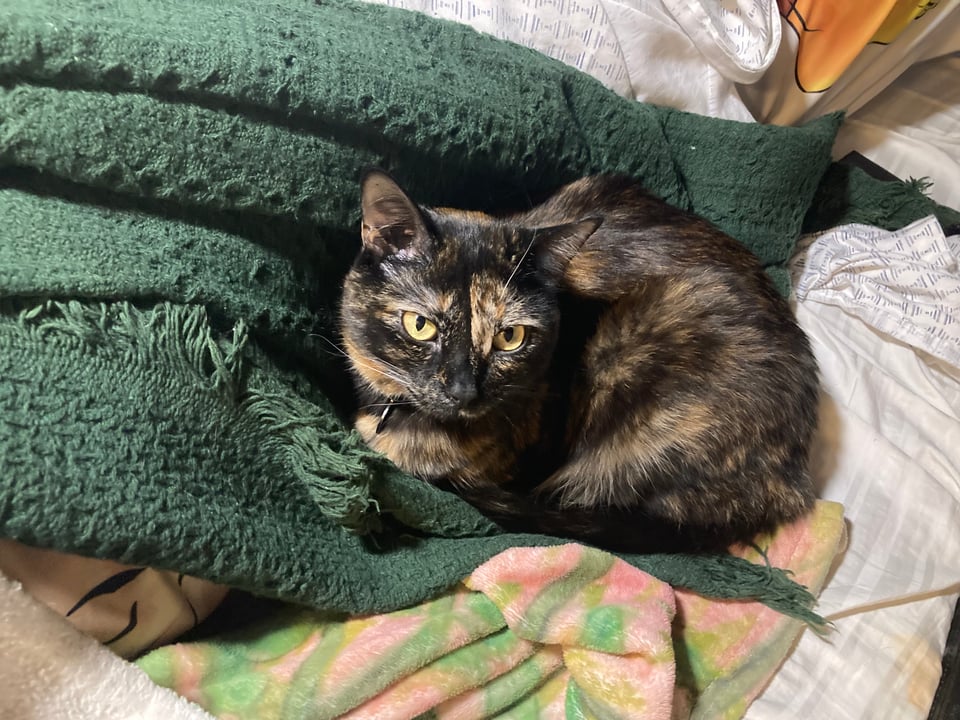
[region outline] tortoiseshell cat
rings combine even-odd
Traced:
[[[815,495],[807,472],[808,450],[816,422],[819,374],[808,341],[753,254],[707,222],[667,205],[625,177],[597,176],[571,183],[533,210],[505,217],[417,206],[387,174],[373,170],[362,183],[362,249],[344,284],[340,327],[360,397],[356,427],[366,442],[412,475],[449,486],[507,529],[546,532],[624,551],[718,549],[795,518],[810,508]]]

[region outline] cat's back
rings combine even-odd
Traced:
[[[569,454],[564,466],[542,488],[558,494],[565,504],[581,507],[632,507],[643,514],[697,530],[703,538],[729,531],[730,537],[743,536],[801,514],[814,499],[806,465],[808,448],[816,422],[818,387],[816,364],[808,342],[785,299],[779,295],[755,256],[707,221],[667,205],[630,179],[600,175],[573,183],[524,216],[522,222],[547,226],[593,216],[602,222],[566,267],[562,284],[572,296],[602,303],[604,308],[579,357],[568,428]]]
[[[540,205],[515,217],[516,222],[533,227],[570,223],[586,217],[595,217],[601,220],[599,227],[587,240],[567,268],[564,279],[569,289],[585,296],[611,299],[635,287],[638,280],[656,276],[689,276],[693,278],[709,275],[715,282],[724,278],[748,293],[776,294],[755,257],[741,244],[702,218],[673,206],[652,194],[634,179],[619,175],[596,175],[583,178],[565,186]]]

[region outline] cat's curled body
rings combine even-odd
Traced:
[[[363,248],[344,283],[340,327],[359,393],[356,427],[366,442],[407,471],[427,481],[446,483],[505,527],[567,536],[624,551],[716,549],[797,517],[810,508],[815,494],[806,468],[818,405],[818,371],[807,339],[753,254],[706,221],[669,206],[626,177],[594,176],[572,183],[532,210],[504,217],[417,206],[387,175],[375,170],[363,181]]]

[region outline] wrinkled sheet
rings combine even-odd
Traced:
[[[852,720],[865,717],[916,720],[926,718],[938,684],[945,641],[960,588],[960,284],[958,237],[947,237],[935,222],[928,218],[895,233],[854,225],[802,240],[794,264],[798,319],[813,341],[825,390],[816,465],[825,498],[843,503],[851,524],[849,546],[821,595],[819,608],[836,627],[828,642],[806,633],[790,658],[746,716],[754,720],[785,720],[800,717]],[[851,693],[851,676],[855,671],[856,691]]]

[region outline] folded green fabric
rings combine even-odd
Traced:
[[[296,0],[275,3],[129,0],[75,2],[13,0],[0,9],[1,158],[4,165],[28,167],[85,185],[149,200],[148,209],[175,207],[191,218],[207,222],[213,209],[243,212],[263,219],[281,217],[306,227],[344,228],[356,221],[358,171],[368,164],[386,165],[424,202],[492,209],[521,203],[584,174],[610,170],[634,174],[671,202],[698,210],[730,231],[770,264],[782,263],[825,166],[839,119],[829,118],[802,129],[763,127],[701,118],[621,99],[580,72],[531,51],[422,15],[340,0],[313,5]],[[307,253],[310,235],[302,229],[288,244]]]
[[[634,174],[671,202],[700,212],[747,243],[778,279],[825,167],[838,120],[833,116],[801,128],[764,127],[713,120],[623,100],[578,72],[530,51],[419,15],[351,2],[220,2],[7,0],[0,16],[0,534],[45,547],[178,570],[277,597],[341,612],[387,611],[434,596],[504,547],[556,541],[505,535],[460,500],[406,477],[362,446],[333,410],[349,387],[336,344],[335,311],[342,276],[356,248],[357,179],[366,165],[385,165],[426,202],[485,208],[516,206],[579,175],[607,170]],[[783,575],[725,558],[651,557],[631,561],[668,582],[723,597],[756,597],[800,615],[806,598]]]
[[[841,224],[862,223],[893,230],[901,228],[927,215],[934,215],[944,228],[960,225],[960,211],[938,204],[922,192],[927,181],[910,179],[904,182],[874,178],[858,167],[852,167],[842,163],[833,163],[821,180],[809,212],[804,221],[803,228],[805,232],[818,232]]]

